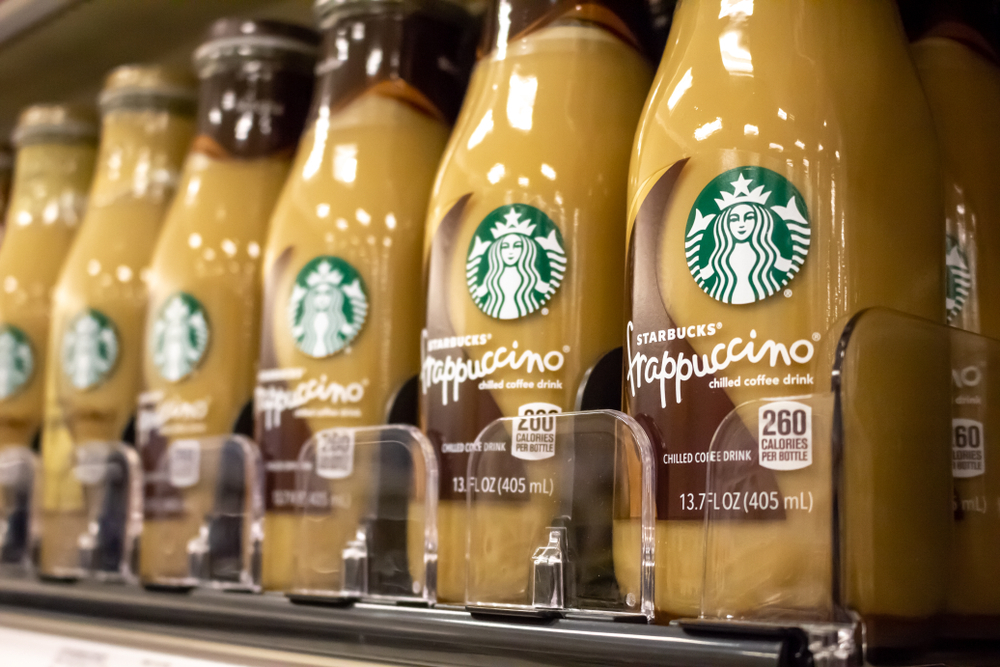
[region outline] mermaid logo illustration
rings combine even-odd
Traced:
[[[167,299],[161,308],[152,328],[152,346],[154,363],[163,378],[171,382],[176,382],[188,376],[196,369],[203,359],[209,342],[210,330],[206,313],[202,305],[195,297],[183,292],[178,292]]]
[[[97,310],[88,308],[71,320],[63,336],[62,347],[62,362],[64,374],[76,389],[83,391],[96,387],[106,379],[113,369],[118,358],[119,344],[118,334],[115,326],[109,318]]]
[[[11,325],[2,325],[0,329],[0,400],[5,400],[18,394],[28,383],[32,378],[34,367],[33,350],[28,336],[18,327]]]
[[[368,309],[368,298],[364,283],[356,269],[344,260],[334,256],[320,256],[307,263],[298,274],[293,286],[287,312],[288,323],[297,348],[306,355],[315,358],[329,357],[346,347],[360,332],[365,322]]]
[[[750,304],[771,296],[786,286],[800,270],[809,252],[811,229],[806,203],[796,187],[776,172],[761,167],[745,166],[728,171],[712,180],[700,193],[689,216],[685,238],[685,253],[690,272],[701,289],[714,299],[729,304]]]
[[[952,235],[948,235],[946,253],[947,289],[946,299],[947,319],[948,323],[955,321],[962,312],[971,291],[973,281],[966,253],[963,250],[958,239]]]
[[[513,204],[495,209],[480,223],[470,245],[467,260],[466,273],[470,295],[480,310],[491,317],[504,320],[518,319],[534,312],[548,302],[557,291],[566,272],[567,258],[560,230],[545,213],[529,205]]]

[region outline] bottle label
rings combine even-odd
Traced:
[[[525,462],[549,459],[556,455],[553,414],[573,408],[584,372],[577,350],[566,342],[560,311],[568,301],[580,304],[584,311],[601,297],[589,294],[579,298],[559,289],[572,266],[561,230],[544,210],[521,202],[493,208],[466,196],[460,199],[443,218],[434,236],[429,265],[427,327],[422,336],[420,381],[422,417],[427,433],[441,456],[441,499],[464,500],[467,488],[476,488],[477,480],[468,473],[469,454],[506,451],[508,455],[491,459],[492,473],[508,479],[525,475]],[[477,436],[489,423],[504,416],[519,416],[512,450],[500,449],[504,443],[476,442]],[[505,496],[508,501],[526,500],[525,494]]]
[[[685,253],[689,270],[697,285],[714,299],[729,304],[749,304],[772,296],[787,285],[801,268],[809,252],[811,232],[806,205],[799,191],[781,175],[763,167],[745,166],[727,171],[714,179],[701,191],[689,215],[685,235]]]
[[[307,263],[298,274],[294,282],[288,304],[288,323],[297,348],[306,355],[319,359],[331,356],[345,348],[360,332],[364,325],[368,309],[368,296],[363,280],[355,268],[340,258],[329,256],[320,256]]]
[[[200,364],[204,358],[210,339],[210,326],[206,311],[201,303],[193,296],[184,292],[178,292],[168,298],[161,308],[153,325],[151,345],[154,363],[161,376],[169,382],[177,382],[189,376]]]
[[[365,328],[371,303],[364,278],[352,264],[336,256],[322,255],[309,258],[297,271],[296,248],[291,245],[283,251],[268,270],[265,285],[261,356],[254,397],[255,434],[263,455],[265,475],[265,508],[272,512],[289,512],[316,504],[297,488],[297,472],[312,463],[300,461],[301,447],[315,435],[322,450],[316,453],[318,463],[329,462],[328,471],[345,470],[332,462],[336,453],[345,451],[328,436],[334,431],[322,430],[323,426],[366,425],[363,418],[373,412],[369,377],[335,371],[352,358],[352,344]],[[301,355],[323,363],[307,362]]]
[[[506,320],[522,318],[542,308],[557,291],[567,270],[567,257],[561,232],[548,216],[537,208],[523,204],[513,204],[496,208],[479,224],[468,250],[466,272],[470,295],[478,308],[491,317]]]
[[[96,309],[88,308],[75,316],[69,323],[63,335],[62,346],[62,371],[72,386],[81,391],[90,390],[102,384],[114,371],[119,356],[120,342],[117,328],[110,318]]]
[[[962,313],[971,291],[973,279],[969,266],[967,254],[956,236],[949,234],[947,238],[946,255],[947,287],[946,298],[947,322],[953,325],[959,318]]]
[[[727,430],[726,442],[712,444],[721,423],[739,405],[749,401],[807,394],[817,390],[814,363],[819,332],[796,330],[805,320],[791,312],[798,274],[808,266],[812,228],[807,202],[797,188],[780,173],[756,164],[756,156],[737,154],[684,160],[667,170],[655,183],[638,209],[629,244],[629,316],[626,328],[625,399],[627,411],[643,423],[658,450],[658,515],[663,519],[704,520],[704,500],[712,495],[705,485],[708,465],[724,465],[727,478],[745,480],[747,493],[771,495],[780,492],[776,475],[813,465],[813,417],[810,405],[793,401],[769,401],[759,409],[758,423],[751,428],[740,422]],[[732,513],[732,519],[768,520],[784,518],[784,505],[774,502]],[[729,169],[736,157],[744,166]]]
[[[20,393],[32,379],[34,371],[34,353],[32,344],[27,334],[19,328],[13,325],[8,324],[0,326],[0,400],[5,400],[13,397]]]

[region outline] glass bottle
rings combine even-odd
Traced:
[[[421,425],[439,452],[440,474],[438,590],[441,601],[464,602],[465,592],[467,452],[481,429],[498,417],[554,413],[592,407],[619,407],[619,364],[615,352],[621,336],[624,253],[609,250],[623,247],[628,147],[653,73],[648,63],[651,21],[642,1],[573,3],[496,0],[488,11],[480,58],[471,77],[469,91],[439,169],[427,215],[426,252],[427,315],[422,344]],[[522,567],[529,528],[552,521],[545,512],[536,512],[526,496],[491,505],[495,526],[506,528],[495,544],[495,590],[513,585],[506,573]],[[585,401],[589,387],[611,389],[594,401]]]
[[[726,535],[731,551],[703,553],[708,449],[718,426],[734,407],[752,400],[829,392],[835,344],[846,319],[871,306],[885,306],[943,324],[943,249],[939,163],[931,118],[906,46],[895,4],[890,0],[855,3],[782,0],[763,2],[680,0],[664,58],[637,131],[629,178],[629,320],[627,324],[625,398],[628,412],[646,426],[658,454],[656,610],[666,618],[700,613],[704,563],[709,562],[706,593],[720,605],[706,613],[750,618],[774,607],[829,614],[833,602],[830,559],[811,556],[817,548],[831,554],[829,523],[782,499],[783,490],[798,484],[814,491],[817,506],[830,507],[830,443],[814,442],[811,465],[782,473],[760,461],[756,424],[725,444],[735,462],[715,468],[749,480],[743,492],[766,493],[768,505],[743,514],[726,514],[713,530]],[[936,613],[942,600],[950,483],[938,468],[946,454],[935,438],[947,439],[946,411],[937,405],[894,436],[914,441],[913,455],[889,466],[878,433],[867,450],[855,448],[844,472],[851,521],[842,601],[862,613],[923,620]],[[885,511],[896,531],[877,545],[859,539],[872,529],[867,501],[917,484],[923,488],[906,512]],[[929,395],[946,391],[939,359],[903,377],[886,371],[866,389],[901,402],[907,399],[894,388],[925,385]],[[907,541],[927,548],[921,559],[903,558]],[[904,591],[895,583],[916,578],[923,582]],[[714,588],[723,573],[727,586]],[[765,598],[777,589],[781,599]]]
[[[995,185],[1000,174],[993,161],[1000,150],[1000,131],[995,120],[1000,112],[1000,60],[987,38],[975,26],[986,27],[986,4],[933,2],[901,4],[901,10],[919,35],[911,49],[933,117],[941,151],[944,175],[947,285],[946,306],[949,325],[1000,340],[1000,311],[990,299],[1000,286],[1000,272],[993,259],[1000,253],[1000,192]],[[955,335],[952,351],[953,405],[952,473],[955,487],[955,561],[952,569],[947,611],[960,619],[947,624],[953,633],[984,638],[984,623],[969,623],[969,617],[991,618],[992,636],[1000,632],[1000,572],[993,566],[994,554],[1000,552],[1000,480],[995,463],[1000,452],[995,443],[1000,422],[997,417],[997,353],[988,351],[984,339]]]
[[[71,243],[81,222],[93,173],[96,150],[97,125],[91,110],[61,105],[39,105],[28,108],[22,113],[12,138],[17,151],[15,172],[4,241],[0,251],[0,380],[0,443],[36,447],[43,419],[43,389],[47,372],[45,358],[48,342],[52,293]]]
[[[125,65],[110,73],[100,98],[103,126],[95,176],[82,224],[71,247],[55,289],[48,353],[49,383],[46,388],[45,427],[42,438],[43,478],[42,534],[40,571],[47,577],[78,576],[80,569],[77,538],[86,532],[88,520],[84,496],[86,492],[74,473],[77,448],[91,442],[133,442],[134,416],[139,386],[146,307],[145,275],[166,209],[173,195],[181,164],[192,139],[195,92],[189,74],[154,66]]]
[[[186,546],[213,505],[213,494],[210,483],[176,489],[157,466],[174,441],[237,433],[249,435],[252,429],[252,397],[259,344],[261,253],[271,215],[289,168],[308,110],[318,36],[307,28],[269,20],[220,19],[211,27],[207,41],[193,55],[200,82],[196,137],[152,258],[143,365],[144,392],[140,397],[137,437],[146,477],[146,503],[139,576],[146,585],[187,585],[189,578]]]
[[[288,589],[297,558],[300,572],[323,571],[314,561],[331,557],[326,553],[301,553],[295,549],[295,468],[300,449],[313,433],[324,429],[416,421],[416,377],[419,371],[419,340],[424,314],[420,281],[424,219],[434,175],[461,100],[467,68],[465,56],[469,19],[463,10],[447,2],[382,1],[318,2],[315,8],[324,36],[313,108],[290,177],[275,212],[265,253],[265,300],[260,371],[255,399],[258,438],[263,449],[267,481],[264,559],[264,588]],[[325,537],[335,544],[339,536],[332,526]],[[356,466],[355,482],[361,484],[362,466]],[[313,580],[311,588],[326,585]]]

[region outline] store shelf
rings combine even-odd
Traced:
[[[32,103],[64,101],[93,104],[107,71],[118,65],[133,62],[189,63],[191,54],[212,20],[224,16],[266,17],[312,24],[311,0],[1,0],[0,5],[0,127],[0,143],[7,138],[21,109]]]
[[[677,626],[661,627],[576,620],[533,622],[474,618],[463,611],[368,605],[345,608],[298,606],[277,595],[255,596],[202,592],[185,595],[148,592],[134,587],[54,584],[9,580],[0,582],[0,625],[4,614],[62,622],[89,622],[96,628],[149,632],[164,636],[336,658],[427,665],[645,665],[727,667],[792,667],[809,664],[801,643],[793,634],[753,637],[721,637],[689,633]]]

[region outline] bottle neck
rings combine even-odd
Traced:
[[[557,23],[574,22],[606,30],[633,46],[651,60],[658,58],[662,41],[654,32],[654,18],[651,1],[643,0],[494,0],[487,15],[479,51],[481,56],[503,49],[505,44]]]
[[[306,118],[313,86],[314,75],[307,66],[287,67],[280,60],[262,58],[254,60],[237,60],[219,65],[202,78],[199,91],[197,134],[193,150],[221,159],[252,159],[292,153],[298,141]]]
[[[38,143],[22,147],[17,154],[10,203],[6,216],[6,229],[5,246],[27,230],[50,230],[61,235],[67,227],[76,227],[82,219],[95,162],[95,145],[88,143]]]
[[[906,38],[894,0],[865,0],[861,2],[845,2],[841,0],[720,0],[703,0],[680,0],[675,16],[666,55],[683,52],[692,44],[719,49],[722,62],[731,74],[750,74],[755,50],[774,52],[779,48],[792,55],[810,54],[809,59],[823,53],[845,63],[856,57],[866,64],[876,59],[874,55],[895,42],[901,53],[905,52]]]
[[[147,108],[111,111],[105,114],[102,125],[102,133],[95,177],[91,190],[91,206],[100,206],[124,196],[149,199],[165,203],[173,194],[183,160],[189,148],[194,129],[194,117],[173,113],[165,109]]]
[[[472,52],[471,23],[466,15],[457,11],[453,14],[400,6],[394,10],[375,13],[362,12],[334,17],[324,31],[322,58],[317,69],[319,77],[310,115],[310,122],[319,117],[330,116],[364,94],[373,93],[397,98],[432,116],[451,123],[457,115],[467,81]]]

